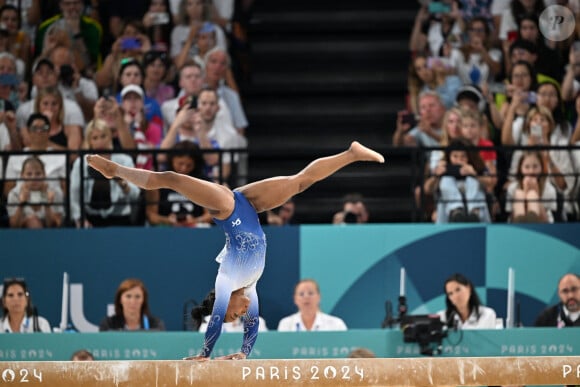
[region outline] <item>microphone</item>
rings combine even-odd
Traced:
[[[385,303],[386,316],[381,325],[382,330],[383,329],[387,327],[391,328],[392,326],[393,321],[392,310],[392,304],[390,300],[387,300]]]

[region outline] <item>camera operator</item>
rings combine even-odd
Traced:
[[[364,204],[362,195],[357,193],[353,193],[346,196],[343,201],[343,207],[342,211],[335,213],[333,217],[333,224],[360,224],[368,222],[369,215],[365,204]]]
[[[64,98],[75,100],[81,108],[86,121],[90,121],[93,116],[93,107],[98,97],[98,91],[95,83],[92,79],[82,76],[75,65],[73,53],[67,46],[56,46],[51,52],[49,58],[54,65],[58,76],[58,82],[59,88]]]

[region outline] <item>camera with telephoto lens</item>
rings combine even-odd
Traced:
[[[72,66],[67,64],[63,64],[60,68],[59,75],[59,80],[62,85],[67,87],[71,87],[73,85],[74,77],[74,70]]]
[[[447,330],[443,323],[438,315],[401,315],[400,325],[403,335],[404,342],[416,342],[420,347],[420,354],[430,356],[441,354],[442,350],[442,342],[443,338],[447,337]]]

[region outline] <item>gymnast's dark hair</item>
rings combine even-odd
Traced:
[[[193,324],[194,330],[199,330],[200,327],[203,321],[204,317],[210,315],[212,312],[215,301],[215,290],[211,290],[207,295],[200,305],[196,306],[197,307],[192,308],[191,313]]]

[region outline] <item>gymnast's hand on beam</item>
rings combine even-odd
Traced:
[[[217,360],[242,360],[246,359],[247,355],[241,352],[237,352],[239,353],[236,353],[228,355],[215,358]]]
[[[183,360],[199,361],[200,362],[209,361],[210,359],[209,357],[205,357],[198,355],[196,356],[192,356],[183,358]]]

